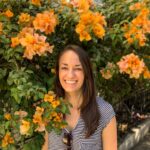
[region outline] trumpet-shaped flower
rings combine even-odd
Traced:
[[[143,74],[144,79],[150,79],[150,71],[149,70],[145,65],[144,69]]]
[[[59,100],[55,100],[51,102],[53,108],[55,108],[60,105],[60,101]]]
[[[145,7],[145,4],[142,2],[138,2],[134,4],[129,7],[130,10],[139,10],[144,7]]]
[[[4,14],[6,16],[9,18],[13,17],[14,15],[12,11],[8,9],[8,10],[5,11]]]
[[[11,114],[10,113],[6,113],[5,112],[4,117],[6,120],[10,120],[11,118]]]
[[[42,119],[41,114],[35,113],[33,116],[33,123],[38,124],[42,123]]]
[[[82,13],[88,11],[91,5],[92,7],[93,3],[93,0],[70,0],[70,4],[74,6],[73,7],[77,8],[78,10],[78,12]]]
[[[28,13],[21,13],[19,17],[19,19],[18,23],[20,24],[21,23],[25,23],[30,21],[31,17]]]
[[[110,62],[108,62],[106,66],[106,67],[101,69],[100,72],[101,73],[103,78],[108,79],[112,78],[112,77],[116,70],[116,65]]]
[[[104,34],[105,36],[105,31],[102,25],[98,24],[94,26],[93,29],[94,34],[99,38],[103,38]]]
[[[13,144],[14,142],[14,140],[11,136],[9,132],[8,131],[2,140],[2,147],[4,148],[8,146],[9,144]]]
[[[25,135],[29,135],[29,132],[28,134],[30,127],[30,122],[25,120],[23,120],[21,121],[20,130],[20,134]]]
[[[11,39],[11,47],[13,48],[20,44],[19,38],[18,37],[14,37],[12,38]]]
[[[45,94],[44,99],[45,102],[50,102],[50,103],[54,100],[54,96],[49,94]]]

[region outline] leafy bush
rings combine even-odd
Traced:
[[[58,133],[66,124],[62,119],[62,114],[68,113],[68,104],[61,98],[56,100],[55,93],[52,92],[53,88],[53,81],[55,77],[55,71],[54,69],[56,57],[66,44],[77,44],[83,47],[88,53],[91,59],[98,93],[112,103],[116,103],[122,100],[141,87],[146,90],[150,88],[150,81],[149,83],[150,74],[149,70],[150,64],[149,58],[150,58],[149,44],[150,22],[149,18],[150,4],[149,0],[144,0],[140,2],[136,1],[124,1],[108,0],[98,4],[94,4],[91,0],[86,0],[66,2],[65,0],[58,1],[42,0],[1,0],[0,5],[0,92],[1,99],[0,103],[1,107],[0,112],[1,129],[0,134],[0,146],[4,149],[41,149],[44,140],[43,138],[46,130],[54,130]]]

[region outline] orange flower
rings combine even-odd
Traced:
[[[136,78],[136,79],[140,77],[141,73],[143,73],[145,65],[142,59],[141,61],[138,56],[132,53],[130,54],[129,54],[125,56],[124,55],[118,63],[117,62],[118,67],[119,65],[120,73],[126,73],[130,75],[130,78]]]
[[[129,7],[130,10],[139,10],[145,6],[145,4],[141,2],[138,2],[134,4]]]
[[[13,48],[20,44],[19,38],[18,37],[14,37],[12,38],[11,39],[11,47]]]
[[[78,6],[79,4],[78,8],[78,12],[81,12],[79,13],[84,12],[88,11],[90,6],[88,1],[86,0],[79,0]]]
[[[150,71],[149,70],[145,65],[144,69],[143,74],[144,79],[150,79]]]
[[[42,118],[40,114],[36,113],[33,115],[33,123],[38,124],[42,123]]]
[[[91,40],[91,37],[89,33],[85,31],[82,31],[80,34],[80,41],[86,40],[87,41]]]
[[[13,17],[14,15],[12,11],[8,9],[8,10],[4,12],[4,15],[8,17],[9,18]]]
[[[25,120],[22,120],[21,124],[22,123],[20,126],[20,134],[23,135],[29,135],[28,130],[29,132],[30,126],[30,122]]]
[[[70,0],[70,4],[74,5],[72,6],[78,8],[78,12],[85,12],[89,10],[89,7],[93,5],[93,0]]]
[[[26,33],[25,37],[20,39],[20,41],[21,45],[25,47],[29,45],[32,45],[36,43],[34,36],[35,35],[29,34],[31,33]]]
[[[60,113],[52,112],[50,118],[51,119],[54,121],[59,122],[61,122],[63,117],[64,116]]]
[[[99,24],[105,26],[107,25],[105,18],[105,16],[104,16],[100,13],[97,12],[93,14],[94,21],[93,24],[97,25],[95,24]]]
[[[108,79],[112,78],[113,75],[116,71],[116,65],[110,62],[108,62],[105,68],[101,69],[100,71],[102,75],[103,78]]]
[[[42,115],[44,111],[44,108],[37,106],[36,109],[36,113],[40,115]]]
[[[3,29],[3,24],[4,23],[0,22],[0,35],[2,33]]]
[[[54,118],[53,120],[57,122],[61,122],[62,120],[62,114],[57,114]]]
[[[13,144],[14,142],[14,140],[11,136],[9,132],[8,131],[2,140],[2,147],[4,148],[8,146],[8,144]]]
[[[100,71],[102,75],[103,78],[108,79],[112,78],[112,74],[111,74],[110,70],[101,69]]]
[[[29,22],[31,18],[29,14],[27,13],[21,13],[19,17],[19,19],[18,23],[24,23]]]
[[[56,107],[60,105],[60,101],[59,100],[55,100],[51,102],[53,108],[55,109]]]
[[[40,30],[42,32],[46,32],[44,33],[49,34],[53,32],[54,32],[55,27],[57,24],[58,23],[56,15],[55,16],[54,11],[45,11],[42,13],[38,13],[35,18],[33,22],[33,25],[36,30]]]
[[[50,102],[50,103],[54,100],[54,96],[49,94],[45,94],[44,99],[45,102]]]
[[[102,25],[98,24],[93,27],[93,31],[94,33],[97,37],[102,39],[104,37],[105,33],[105,31]]]
[[[41,0],[31,0],[31,3],[34,5],[41,6]]]
[[[34,29],[30,27],[27,27],[23,28],[20,32],[18,36],[19,38],[20,39],[25,37],[27,33],[33,35],[34,33]]]
[[[10,120],[11,118],[11,114],[10,113],[6,113],[5,112],[4,117],[6,120]]]

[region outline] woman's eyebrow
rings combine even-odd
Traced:
[[[62,63],[61,65],[69,66],[68,65],[68,64]]]
[[[81,64],[76,64],[78,65],[74,65],[77,67],[81,67]]]

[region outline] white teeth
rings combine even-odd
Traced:
[[[74,81],[66,80],[66,83],[71,84],[73,84],[77,82],[75,81]]]

